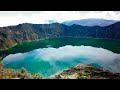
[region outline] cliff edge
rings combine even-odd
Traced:
[[[54,79],[120,79],[120,73],[113,73],[107,70],[102,69],[93,67],[92,65],[87,65],[79,64],[75,66],[74,66],[60,72],[52,77],[49,78]]]

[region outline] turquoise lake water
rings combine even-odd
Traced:
[[[104,68],[112,71],[113,72],[120,72],[119,67],[120,67],[119,62],[120,64],[120,57],[119,53],[120,45],[120,41],[104,40],[92,39],[82,38],[84,39],[78,38],[60,38],[58,39],[51,39],[34,42],[23,43],[11,48],[6,51],[9,55],[3,59],[2,63],[3,62],[6,68],[20,69],[23,67],[27,69],[29,72],[34,73],[40,73],[45,77],[47,77],[55,74],[58,72],[71,66],[73,66],[81,63],[82,64],[92,64],[97,67],[100,68]]]

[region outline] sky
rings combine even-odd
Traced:
[[[53,20],[60,23],[65,21],[68,20],[77,20],[91,18],[105,19],[112,20],[120,20],[120,11],[0,11],[0,27],[12,25],[17,25],[21,23],[29,23],[40,24],[49,23],[48,19],[49,20]]]

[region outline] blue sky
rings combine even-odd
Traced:
[[[0,11],[0,26],[4,26],[15,25],[22,23],[32,23],[41,24],[48,23],[48,20],[53,20],[57,22],[62,22],[68,20],[77,20],[89,18],[97,18],[102,19],[100,18],[111,20],[120,20],[120,11]]]

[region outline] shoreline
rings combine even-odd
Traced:
[[[17,43],[12,46],[9,48],[2,50],[1,51],[0,55],[1,53],[0,60],[1,62],[3,59],[4,58],[8,55],[10,54],[4,55],[6,54],[1,52],[3,52],[12,48],[16,46],[17,45],[24,43],[36,42],[44,40],[53,39],[66,38],[71,38],[75,39],[73,38],[84,39],[92,39],[101,40],[105,40],[116,41],[120,41],[120,40],[108,39],[100,38],[86,37],[75,37],[70,36],[66,36],[62,37],[58,37],[48,38],[44,38],[43,40],[43,38],[35,40],[25,41],[21,43]],[[33,48],[33,50],[34,50],[34,49]]]
[[[116,39],[112,39],[104,38],[100,38],[88,37],[78,37],[68,36],[64,36],[62,37],[56,37],[50,38],[40,39],[27,41],[24,41],[20,43],[16,43],[10,47],[5,49],[1,49],[1,51],[7,50],[19,44],[30,42],[35,42],[43,40],[52,39],[65,38],[79,38],[83,39],[81,38],[86,39],[84,38],[89,39],[91,39],[104,40],[116,41],[120,41],[120,40]]]

